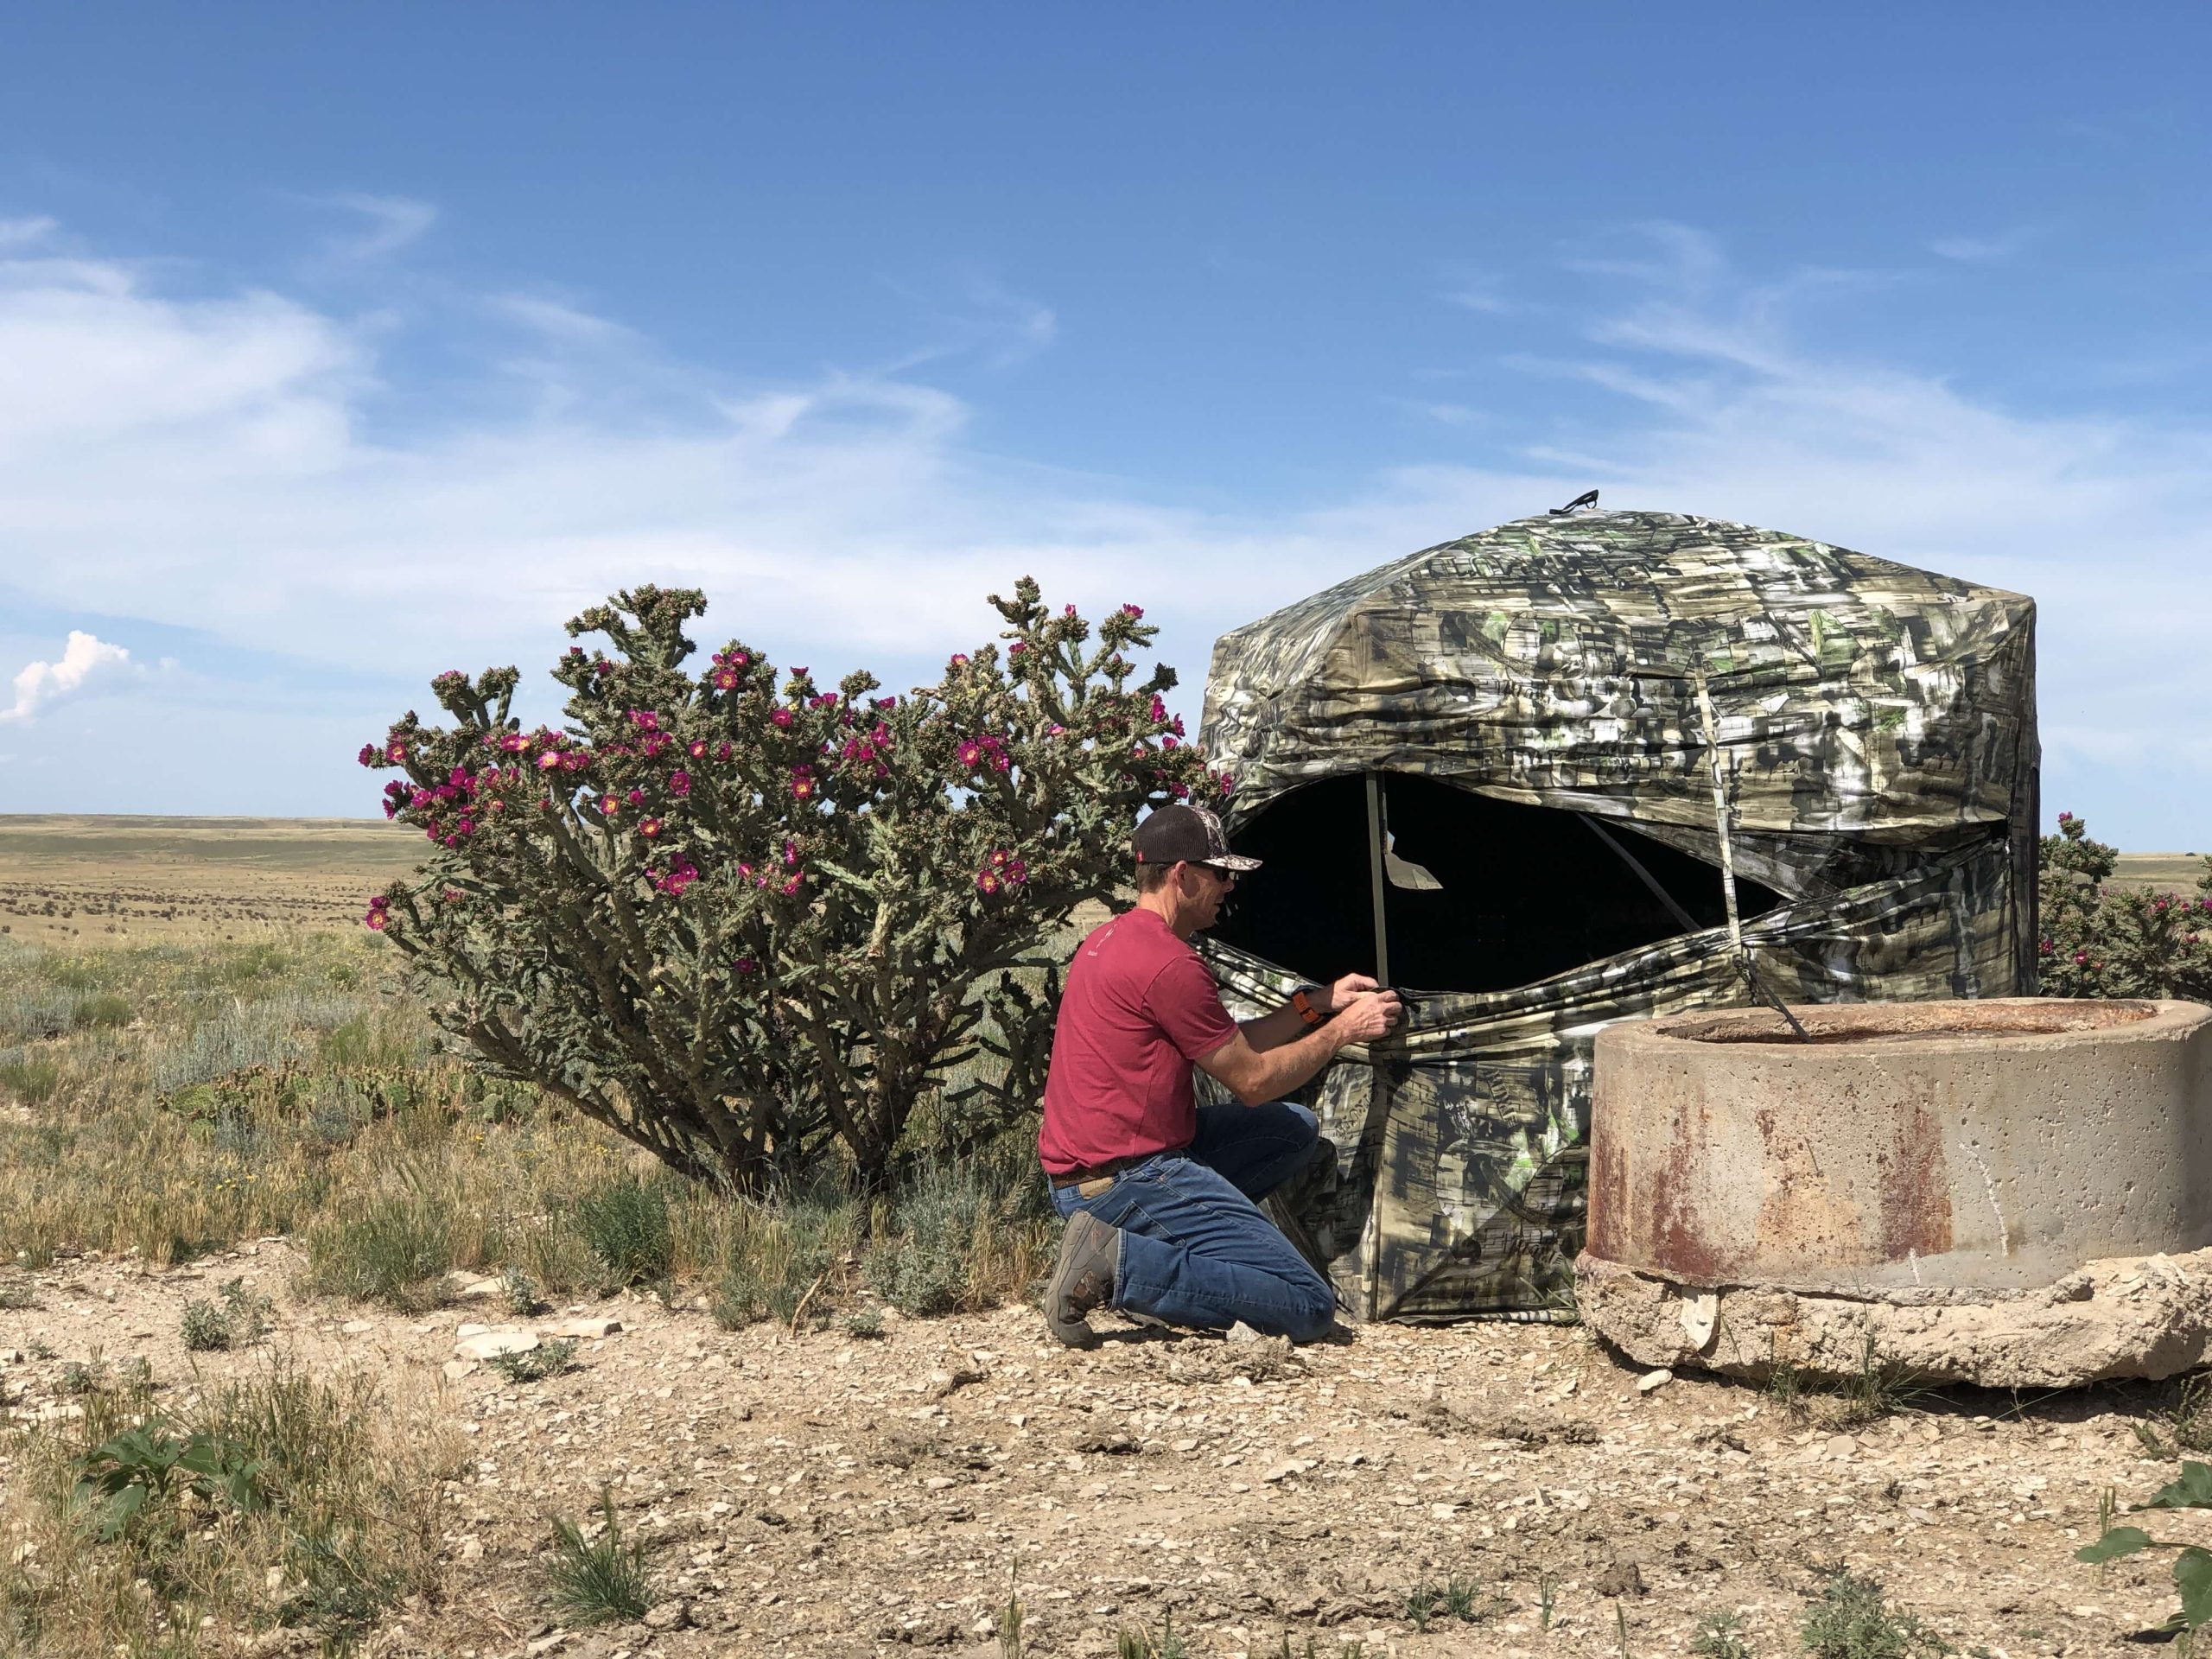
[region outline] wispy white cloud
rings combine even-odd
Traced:
[[[50,217],[35,216],[11,219],[0,219],[0,254],[32,247],[47,242],[59,228],[56,221]]]
[[[42,710],[83,690],[90,682],[111,678],[130,664],[129,650],[81,631],[69,632],[62,655],[56,660],[30,662],[13,677],[13,705],[0,710],[0,722],[32,721]]]
[[[348,193],[307,199],[314,205],[337,209],[355,216],[360,223],[355,232],[333,238],[325,247],[326,257],[350,262],[366,263],[383,259],[418,241],[429,231],[439,215],[435,205],[408,197]]]
[[[2046,227],[2032,225],[2018,226],[1996,234],[1980,236],[1955,234],[1937,238],[1929,246],[1941,258],[1960,263],[1981,264],[2001,262],[2021,252],[2047,234]]]

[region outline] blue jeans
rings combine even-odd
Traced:
[[[1083,1210],[1122,1233],[1112,1307],[1180,1325],[1221,1330],[1240,1320],[1262,1333],[1313,1341],[1331,1328],[1335,1308],[1334,1291],[1254,1204],[1304,1166],[1319,1136],[1317,1119],[1306,1108],[1292,1103],[1274,1103],[1251,1109],[1232,1104],[1198,1109],[1197,1136],[1186,1148],[1158,1154],[1115,1174],[1110,1188],[1086,1200],[1074,1186],[1053,1188],[1052,1200],[1064,1218]]]

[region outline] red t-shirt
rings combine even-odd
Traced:
[[[1154,912],[1135,908],[1096,928],[1080,945],[1067,973],[1045,1092],[1039,1152],[1046,1172],[1056,1174],[1185,1146],[1196,1134],[1192,1063],[1236,1036],[1237,1027],[1222,1004],[1217,987],[1198,955]]]

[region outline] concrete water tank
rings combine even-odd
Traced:
[[[2121,1376],[2164,1376],[2202,1362],[2212,1342],[2212,1010],[2190,1002],[2011,1000],[1799,1007],[1806,1042],[1763,1009],[1719,1012],[1614,1025],[1596,1039],[1587,1249],[1577,1266],[1581,1309],[1590,1325],[1637,1361],[1760,1376],[1781,1364],[1835,1376],[1877,1363],[1934,1381],[2042,1387]]]

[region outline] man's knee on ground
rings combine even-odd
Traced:
[[[1336,1310],[1335,1293],[1325,1278],[1309,1269],[1305,1274],[1287,1283],[1291,1300],[1284,1313],[1284,1334],[1295,1342],[1311,1342],[1326,1334],[1333,1326]]]

